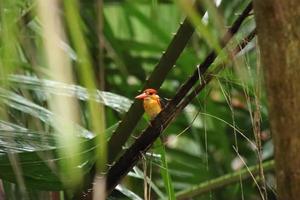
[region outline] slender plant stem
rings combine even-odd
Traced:
[[[210,191],[218,189],[223,187],[240,181],[240,177],[244,180],[250,178],[252,173],[253,177],[254,176],[258,175],[260,172],[259,165],[254,165],[256,166],[252,166],[247,169],[243,169],[239,171],[227,174],[217,178],[201,183],[190,188],[176,193],[176,199],[181,200],[179,199],[184,199],[193,198],[191,197],[202,195]],[[273,159],[272,161],[268,161],[262,164],[262,166],[265,172],[268,172],[274,169],[274,167],[275,163]]]

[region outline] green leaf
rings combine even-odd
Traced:
[[[32,90],[40,95],[42,99],[46,99],[48,94],[61,95],[75,97],[82,101],[93,100],[103,104],[117,111],[122,113],[127,111],[133,102],[127,98],[120,95],[109,92],[97,90],[94,94],[89,94],[86,88],[78,85],[73,85],[51,80],[44,79],[40,79],[36,77],[32,76],[16,75],[12,75],[9,79],[10,81],[18,86],[18,88],[22,88]],[[46,86],[47,90],[44,89]],[[23,97],[19,97],[20,99]]]
[[[81,139],[82,142],[77,144],[81,149],[80,153],[76,155],[72,155],[65,157],[61,157],[59,152],[64,151],[68,144],[62,147],[43,145],[43,134],[39,134],[41,138],[40,146],[44,148],[38,150],[34,149],[27,150],[29,148],[19,149],[16,151],[12,151],[10,148],[10,151],[0,152],[0,175],[1,179],[6,180],[10,182],[16,182],[16,178],[13,169],[13,167],[10,161],[9,156],[11,154],[17,157],[19,165],[23,175],[25,183],[27,187],[33,188],[41,190],[65,190],[70,184],[64,182],[63,184],[61,179],[64,173],[63,169],[62,164],[66,162],[73,157],[77,157],[82,162],[77,166],[73,169],[80,168],[84,174],[88,173],[91,168],[95,162],[95,151],[97,142],[99,135],[91,139]],[[118,126],[116,124],[105,131],[106,136],[108,140],[109,139],[114,129]],[[26,142],[26,144],[31,143],[26,139],[31,139],[26,137],[22,140]],[[23,131],[24,136],[29,133]],[[14,133],[12,132],[11,138],[14,138]],[[10,143],[9,146],[14,146],[14,143]],[[4,140],[1,136],[0,141]]]
[[[161,155],[161,163],[160,172],[164,182],[164,186],[169,200],[175,200],[175,194],[173,185],[171,177],[169,171],[169,169],[166,156],[165,144],[163,143],[162,142],[162,136],[161,139],[156,141],[155,144],[157,153]]]

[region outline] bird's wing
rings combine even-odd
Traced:
[[[162,109],[164,109],[169,101],[171,100],[169,99],[160,97],[160,102]]]

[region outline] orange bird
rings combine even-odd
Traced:
[[[152,119],[156,117],[161,111],[165,105],[165,101],[164,103],[161,98],[158,95],[156,90],[151,88],[144,90],[141,94],[135,97],[137,99],[142,99],[143,101],[143,103],[144,109],[147,115]]]

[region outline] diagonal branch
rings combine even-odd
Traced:
[[[166,76],[173,66],[186,45],[189,39],[193,33],[194,29],[186,18],[183,23],[180,27],[173,39],[149,78],[144,85],[143,89],[151,87],[154,88],[159,88]],[[138,121],[143,113],[143,109],[141,109],[141,102],[136,100],[123,119],[110,140],[108,145],[110,154],[109,155],[108,162],[111,163],[113,162],[121,150],[122,146],[124,145]],[[252,2],[250,2],[225,35],[222,40],[222,46],[224,46],[239,29],[243,21],[249,14],[252,9]],[[181,94],[183,97],[187,94],[189,90],[186,86],[195,84],[198,79],[199,70],[195,70],[192,76],[182,86],[177,94]],[[200,67],[200,74],[203,74],[207,69],[209,65],[213,62],[216,57],[216,54],[213,50],[207,57]],[[179,95],[176,95],[170,103],[176,105],[180,102],[181,98]],[[199,7],[198,10],[202,10]]]
[[[169,45],[156,66],[154,70],[146,82],[143,89],[150,87],[158,89],[160,87],[166,77],[168,73],[172,68],[187,44],[189,40],[194,32],[194,27],[190,23],[188,19],[186,18],[179,28],[177,32],[174,36]],[[113,163],[113,162],[121,151],[122,147],[125,143],[141,117],[143,113],[142,105],[140,101],[135,101],[126,114],[113,134],[108,144],[108,163]],[[74,199],[81,198],[82,195],[85,196],[93,191],[87,188],[92,188],[92,183],[95,172],[94,166],[86,176],[84,186],[87,191],[79,191],[75,195]],[[201,15],[204,13],[202,8],[197,4],[196,8]]]
[[[190,24],[188,19],[185,19],[178,30],[165,52],[162,56],[149,78],[144,85],[143,89],[149,88],[149,87],[158,89],[161,85],[169,72],[184,49],[193,33],[194,33],[194,27]],[[108,162],[111,163],[113,162],[120,152],[122,147],[125,143],[129,137],[132,131],[135,127],[138,121],[141,117],[143,113],[143,109],[141,109],[141,101],[135,101],[123,119],[110,140],[108,144],[110,154]],[[203,14],[202,10],[199,6],[198,11]]]
[[[118,183],[129,171],[136,163],[140,159],[141,153],[147,151],[155,140],[159,137],[160,133],[167,127],[174,117],[174,114],[176,110],[176,105],[179,104],[188,92],[198,80],[199,69],[196,69],[193,75],[187,80],[164,110],[152,121],[152,125],[145,130],[141,136],[120,158],[110,169],[107,175],[107,190],[109,194]],[[194,30],[186,20],[181,26],[179,30],[173,39],[166,52],[161,59],[152,75],[146,83],[144,88],[149,86],[157,88],[161,85],[162,80],[157,80],[156,79],[162,76],[166,76],[166,72],[162,67],[163,65],[170,70],[171,68],[170,62],[175,63]],[[139,103],[135,102],[125,117],[124,120],[114,134],[114,139],[111,140],[109,144],[111,157],[110,158],[110,162],[112,162],[120,151],[122,146],[126,141],[138,120],[142,114]],[[252,8],[252,4],[250,3],[234,23],[222,40],[222,45],[225,46],[232,36],[237,32],[243,21],[248,15]],[[216,57],[216,53],[212,51],[200,66],[201,72],[203,74],[213,62]],[[183,35],[185,34],[190,34],[188,38]],[[183,49],[173,50],[179,47]],[[87,193],[92,192],[89,189]],[[90,175],[93,177],[94,172]],[[151,82],[155,80],[157,83]],[[91,179],[87,182],[91,183]],[[184,27],[184,30],[180,29]],[[162,124],[161,122],[167,122]],[[176,45],[177,43],[181,45]]]
[[[212,51],[206,58],[202,64],[197,68],[189,79],[183,84],[170,103],[171,104],[175,107],[183,98],[188,93],[191,88],[190,86],[194,85],[199,79],[199,74],[204,74],[213,62],[217,56],[215,52],[216,51]],[[221,41],[222,41],[222,47],[224,47],[229,41],[232,37],[239,29],[241,25],[244,20],[249,14],[252,9],[252,2],[250,2],[247,7],[246,7],[242,13],[233,24]]]
[[[200,92],[213,78],[213,75],[211,74],[204,74],[202,77],[202,83],[195,87],[195,89],[186,97],[184,99],[177,107],[174,117],[175,116],[185,108]],[[255,37],[256,33],[256,29],[255,29],[247,35],[241,42],[233,51],[233,55],[235,55],[238,53]],[[201,65],[200,66],[201,68]]]
[[[113,189],[119,182],[130,170],[137,162],[140,158],[142,153],[148,150],[152,145],[154,141],[158,138],[160,134],[170,123],[175,116],[199,93],[213,77],[209,73],[203,77],[207,78],[199,85],[196,88],[179,106],[175,106],[171,103],[175,101],[172,99],[165,109],[151,122],[151,126],[148,127],[136,141],[120,158],[111,168],[108,172],[107,177],[107,190],[109,194]],[[233,53],[235,55],[251,41],[255,34],[255,32],[251,32],[241,44],[237,47]],[[189,91],[195,85],[191,82],[187,82],[188,84],[183,86]],[[181,97],[178,99],[180,103],[185,96],[181,96],[180,91],[175,95]],[[202,64],[199,66],[204,66],[207,70],[210,65],[210,63],[204,65]]]

